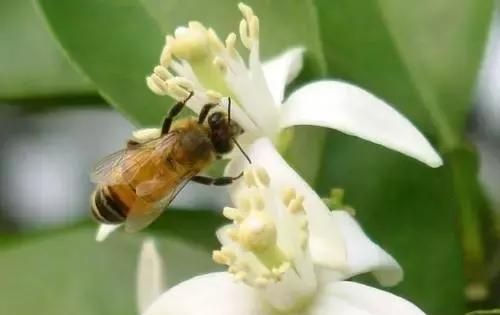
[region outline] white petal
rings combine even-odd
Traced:
[[[354,314],[365,315],[425,315],[419,308],[410,302],[402,298],[387,292],[364,285],[353,282],[341,281],[332,282],[322,289],[314,303],[306,313],[309,315],[332,314],[339,315],[350,315]]]
[[[167,291],[159,297],[143,315],[236,315],[267,315],[273,314],[263,304],[257,295],[257,291],[239,282],[235,282],[229,273],[222,272],[208,274],[196,277],[181,283]]]
[[[349,214],[343,211],[330,211],[321,199],[314,191],[283,159],[276,150],[271,142],[266,138],[262,138],[255,141],[246,151],[253,164],[264,167],[267,171],[271,180],[270,184],[277,190],[292,186],[305,197],[304,206],[309,223],[310,239],[309,245],[312,259],[315,264],[331,269],[338,279],[344,279],[353,275],[374,270],[377,278],[383,285],[392,285],[400,281],[402,277],[402,270],[395,260],[367,237],[359,226]],[[242,158],[234,158],[226,169],[226,174],[238,174],[248,163]],[[230,188],[233,200],[240,190],[242,183],[236,181]]]
[[[345,266],[346,260],[345,250],[340,231],[336,226],[332,226],[332,222],[329,218],[330,212],[321,199],[307,183],[287,164],[276,150],[268,138],[260,138],[245,150],[253,164],[264,167],[269,174],[272,187],[279,191],[291,186],[304,196],[304,206],[308,219],[310,235],[309,242],[311,254],[314,263],[324,264],[333,268],[341,267]],[[235,157],[228,165],[226,169],[226,174],[239,174],[248,163],[242,157]],[[235,197],[241,187],[242,182],[240,181],[230,185],[231,195],[235,203]]]
[[[138,264],[137,283],[137,300],[139,312],[142,313],[162,294],[165,289],[166,285],[163,269],[163,263],[161,257],[157,251],[154,241],[150,239],[143,242]]]
[[[348,278],[361,273],[369,272],[373,272],[378,281],[385,286],[391,286],[396,284],[403,279],[403,271],[400,265],[394,259],[379,246],[371,241],[362,230],[360,226],[348,212],[344,211],[332,211],[330,217],[336,226],[340,229],[344,243],[347,259],[344,270],[343,279]]]
[[[335,296],[323,294],[320,293],[313,302],[307,309],[304,313],[304,315],[363,315],[373,315],[369,313]]]
[[[113,232],[119,227],[122,225],[118,224],[116,225],[106,224],[100,224],[97,231],[96,236],[96,241],[99,242],[103,241]]]
[[[284,98],[285,88],[287,84],[297,77],[303,66],[303,54],[305,49],[302,47],[296,47],[286,51],[263,64],[263,70],[265,78],[276,105],[280,106]]]
[[[364,90],[351,84],[339,81],[319,81],[305,86],[297,90],[284,102],[281,120],[281,128],[298,125],[311,125],[332,128],[387,147],[405,154],[423,162],[432,167],[437,167],[443,164],[440,157],[421,133],[417,130],[413,124],[385,102]]]

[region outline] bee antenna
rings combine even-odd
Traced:
[[[231,119],[231,97],[228,97],[228,120],[230,123]]]
[[[241,146],[234,137],[231,137],[231,138],[241,152],[249,163],[250,164],[252,164],[251,160]],[[228,122],[232,121],[231,120],[231,97],[228,96]]]
[[[231,137],[231,138],[241,152],[249,163],[250,164],[252,164],[252,162],[248,155],[246,153],[241,146],[234,137]]]

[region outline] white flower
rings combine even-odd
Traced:
[[[235,48],[237,38],[235,33],[228,34],[224,44],[213,29],[207,29],[199,22],[190,22],[187,27],[176,28],[175,36],[167,36],[159,65],[155,67],[153,74],[147,78],[147,84],[154,93],[161,95],[168,95],[178,100],[184,99],[192,89],[194,96],[187,104],[195,113],[199,112],[204,103],[219,103],[222,95],[229,96],[239,106],[233,106],[231,115],[246,131],[241,141],[245,146],[263,135],[276,141],[281,130],[288,127],[300,125],[310,125],[331,128],[371,141],[408,155],[433,167],[442,165],[442,160],[422,134],[405,118],[385,102],[360,88],[345,82],[329,80],[317,81],[306,85],[295,91],[284,101],[285,86],[298,75],[302,66],[303,48],[293,48],[262,65],[259,56],[259,20],[250,7],[240,3],[239,8],[243,15],[239,29],[241,43],[249,50],[247,63]]]
[[[360,88],[345,82],[329,80],[317,81],[306,85],[295,91],[283,102],[285,86],[297,76],[302,66],[303,48],[294,48],[262,65],[259,56],[259,20],[250,7],[240,3],[239,8],[243,15],[239,30],[241,42],[249,51],[247,64],[235,48],[237,38],[234,32],[228,35],[224,43],[219,38],[214,30],[205,28],[200,22],[190,22],[187,27],[176,28],[175,36],[166,36],[166,43],[160,58],[160,64],[156,66],[152,75],[147,78],[147,84],[154,93],[161,95],[168,95],[177,100],[184,100],[191,90],[195,93],[187,103],[188,107],[197,114],[206,103],[219,103],[223,106],[227,106],[222,100],[222,95],[230,96],[236,105],[231,107],[231,115],[246,131],[238,140],[246,148],[259,138],[265,136],[276,142],[281,131],[285,128],[300,125],[308,125],[332,128],[373,142],[403,153],[434,167],[439,167],[443,163],[440,157],[421,133],[404,117],[382,100]],[[111,225],[101,224],[97,233],[96,240],[101,241],[121,225]],[[137,134],[159,135],[159,129],[137,130]],[[229,175],[239,174],[242,168],[233,170]]]
[[[162,294],[144,311],[143,315],[193,315],[197,314],[214,315],[258,315],[291,314],[325,315],[336,314],[383,315],[394,314],[423,315],[422,311],[408,301],[386,292],[343,279],[371,270],[383,285],[393,285],[402,279],[402,270],[393,258],[368,239],[351,215],[344,211],[330,211],[313,191],[281,158],[268,139],[263,138],[256,141],[248,150],[253,164],[245,169],[244,178],[232,190],[236,208],[224,208],[224,215],[234,222],[218,231],[218,235],[223,247],[212,255],[216,262],[228,265],[228,272],[211,273],[193,278],[173,287]],[[138,280],[142,287],[146,287],[148,282],[146,278]],[[160,293],[149,291],[156,297]]]

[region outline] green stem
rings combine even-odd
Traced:
[[[485,255],[483,245],[483,232],[480,213],[481,205],[477,180],[476,166],[465,156],[466,160],[464,160],[463,152],[459,150],[451,152],[449,161],[451,168],[454,187],[458,200],[460,215],[459,222],[461,231],[462,243],[464,255],[465,275],[469,285],[478,285],[487,291],[487,283],[485,271]],[[471,295],[470,298],[475,298]]]

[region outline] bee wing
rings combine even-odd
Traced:
[[[98,162],[91,173],[90,178],[92,182],[105,185],[120,184],[124,184],[129,183],[129,180],[133,179],[142,166],[148,162],[154,157],[156,152],[167,149],[176,139],[177,132],[171,132],[161,138],[148,141],[133,148],[126,148],[113,153]]]
[[[172,201],[185,186],[195,173],[190,173],[182,178],[168,194],[161,200],[153,204],[150,208],[145,210],[143,205],[146,203],[141,198],[137,205],[138,206],[133,206],[129,213],[125,222],[125,228],[127,232],[136,232],[145,228],[161,215],[161,214]],[[160,183],[152,183],[154,181],[150,181],[151,183],[145,186],[143,192],[144,194],[148,189],[153,187],[148,185],[157,185]]]
[[[153,193],[156,191],[164,189],[164,187],[166,187],[168,183],[167,183],[159,178],[154,178],[156,179],[149,180],[141,183],[135,187],[135,191],[137,196],[140,197],[144,197]]]

